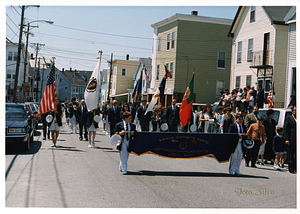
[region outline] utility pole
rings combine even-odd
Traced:
[[[109,82],[108,89],[108,93],[107,100],[111,99],[110,98],[109,96],[110,92],[111,84],[112,68],[113,54],[114,53],[111,53],[110,68]]]
[[[23,26],[24,14],[25,10],[25,6],[22,6],[21,21],[19,37],[18,49],[17,62],[16,67],[15,80],[14,85],[13,98],[13,102],[17,102],[17,94],[16,96],[17,91],[17,87],[19,74],[20,60],[21,56],[22,42]]]
[[[36,72],[37,58],[38,54],[39,46],[45,46],[45,44],[36,43],[32,43],[30,44],[36,45],[36,50],[35,65],[34,70],[32,78],[32,82],[31,91],[32,99],[34,99],[34,88],[36,76]]]
[[[25,52],[24,67],[23,81],[22,86],[22,101],[24,104],[25,100],[25,85],[26,71],[28,62],[27,61],[28,44],[29,34],[32,34],[29,32],[30,28],[31,27],[37,27],[39,26],[30,26],[30,23],[28,23],[27,26],[27,31],[24,31],[25,34],[26,32],[26,45]]]

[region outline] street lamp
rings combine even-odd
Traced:
[[[24,67],[23,81],[22,86],[22,101],[24,104],[25,100],[25,85],[26,71],[26,67],[28,63],[27,60],[28,45],[28,41],[30,32],[29,33],[30,27],[34,28],[32,27],[39,27],[37,26],[30,26],[31,23],[38,22],[45,22],[49,24],[53,24],[54,22],[50,20],[36,20],[34,21],[29,22],[25,25],[23,26],[27,26],[27,32],[25,31],[23,32],[27,33],[26,42],[25,58]]]

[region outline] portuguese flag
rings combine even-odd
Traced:
[[[192,107],[193,101],[193,97],[194,79],[194,74],[196,73],[193,73],[192,79],[191,79],[189,84],[187,88],[181,105],[179,115],[180,113],[180,118],[182,126],[183,127],[190,121],[191,117]]]

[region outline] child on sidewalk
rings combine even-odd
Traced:
[[[278,127],[277,129],[277,133],[279,133],[274,137],[273,142],[273,150],[275,154],[275,158],[274,167],[276,170],[280,170],[280,167],[283,167],[283,162],[285,161],[286,157],[286,146],[283,138],[283,134],[284,130],[282,127]]]

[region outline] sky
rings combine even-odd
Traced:
[[[98,51],[103,50],[101,69],[107,68],[112,52],[113,54],[113,59],[126,59],[126,54],[129,54],[131,60],[137,60],[140,58],[152,57],[153,35],[153,29],[150,25],[169,17],[177,13],[182,14],[190,15],[192,11],[198,11],[198,16],[204,16],[231,19],[233,20],[239,6],[117,6],[77,6],[73,5],[63,6],[52,6],[40,5],[40,7],[32,6],[27,7],[25,11],[25,23],[34,22],[29,25],[38,25],[38,28],[33,28],[29,31],[35,35],[29,37],[29,53],[35,53],[34,46],[30,43],[36,43],[45,44],[40,49],[38,53],[47,58],[56,57],[56,67],[61,70],[63,68],[67,70],[71,68],[79,70],[93,70],[99,57]],[[6,33],[6,37],[13,42],[18,43],[21,8],[19,4],[6,4],[5,9]],[[33,22],[37,20],[49,20],[54,21],[54,24],[49,24],[43,21]],[[23,34],[23,43],[27,42]]]

